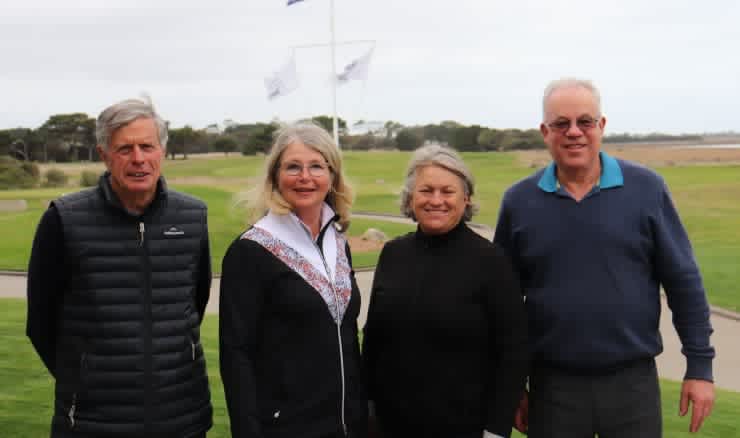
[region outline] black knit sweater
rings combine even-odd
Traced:
[[[479,236],[462,223],[443,236],[430,236],[418,231],[389,242],[382,251],[375,275],[367,323],[364,330],[363,359],[368,373],[369,397],[375,403],[377,416],[386,436],[410,436],[443,437],[480,433],[484,430],[506,437],[510,436],[514,413],[522,393],[527,372],[527,326],[519,284],[509,261],[500,248]]]

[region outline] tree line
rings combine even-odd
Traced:
[[[395,121],[388,121],[373,131],[360,134],[352,134],[344,119],[338,118],[341,148],[347,150],[391,149],[412,150],[428,142],[440,143],[461,151],[500,151],[542,149],[546,147],[539,129],[499,129],[476,125],[466,125],[449,120],[436,124],[405,126]],[[10,156],[19,160],[45,162],[92,161],[99,160],[95,148],[95,119],[83,113],[54,114],[37,129],[19,128],[0,130],[0,156]],[[274,134],[279,128],[279,121],[238,124],[230,126],[219,133],[210,133],[204,129],[195,129],[187,125],[180,128],[169,128],[168,158],[187,158],[188,154],[212,152],[240,152],[246,156],[267,152],[271,146]],[[701,141],[702,137],[698,135],[671,135],[655,133],[644,135],[616,134],[605,136],[604,142],[618,142]],[[308,119],[332,132],[332,118],[326,115],[319,115]]]

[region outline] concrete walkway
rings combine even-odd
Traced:
[[[718,352],[714,364],[715,383],[718,387],[740,392],[740,350],[737,345],[740,334],[740,321],[713,312],[711,320],[715,331],[712,337],[712,342]],[[671,322],[671,313],[663,300],[664,305],[660,325],[664,343],[664,351],[657,359],[660,376],[673,380],[682,380],[685,369],[685,360],[680,351],[680,343]],[[26,276],[22,275],[0,275],[0,298],[14,297],[19,298],[25,298]],[[358,323],[363,327],[367,313],[367,309],[374,271],[368,270],[359,272],[355,275],[362,294],[362,305]],[[215,278],[212,285],[211,296],[207,308],[207,313],[218,313],[218,301],[220,278]]]

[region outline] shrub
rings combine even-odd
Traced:
[[[0,189],[8,189],[31,188],[37,185],[39,179],[38,174],[38,166],[31,163],[24,163],[10,157],[0,157]],[[33,173],[35,168],[36,174]]]
[[[38,182],[40,179],[40,171],[39,166],[35,163],[27,161],[23,161],[21,164],[21,169],[32,177],[34,181]]]
[[[55,168],[51,168],[46,172],[45,176],[45,180],[43,184],[44,187],[60,187],[65,186],[68,180],[68,176],[64,172],[60,170]]]
[[[248,142],[241,147],[241,152],[242,154],[247,156],[251,155],[255,155],[262,150],[258,145],[252,142]]]
[[[83,170],[80,176],[80,186],[85,187],[91,187],[96,186],[99,178],[99,176],[96,172],[88,170]]]

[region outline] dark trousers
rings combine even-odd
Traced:
[[[593,438],[597,433],[600,438],[660,438],[662,434],[662,416],[658,378],[654,359],[635,362],[612,372],[599,375],[574,374],[534,365],[530,378],[528,438]]]

